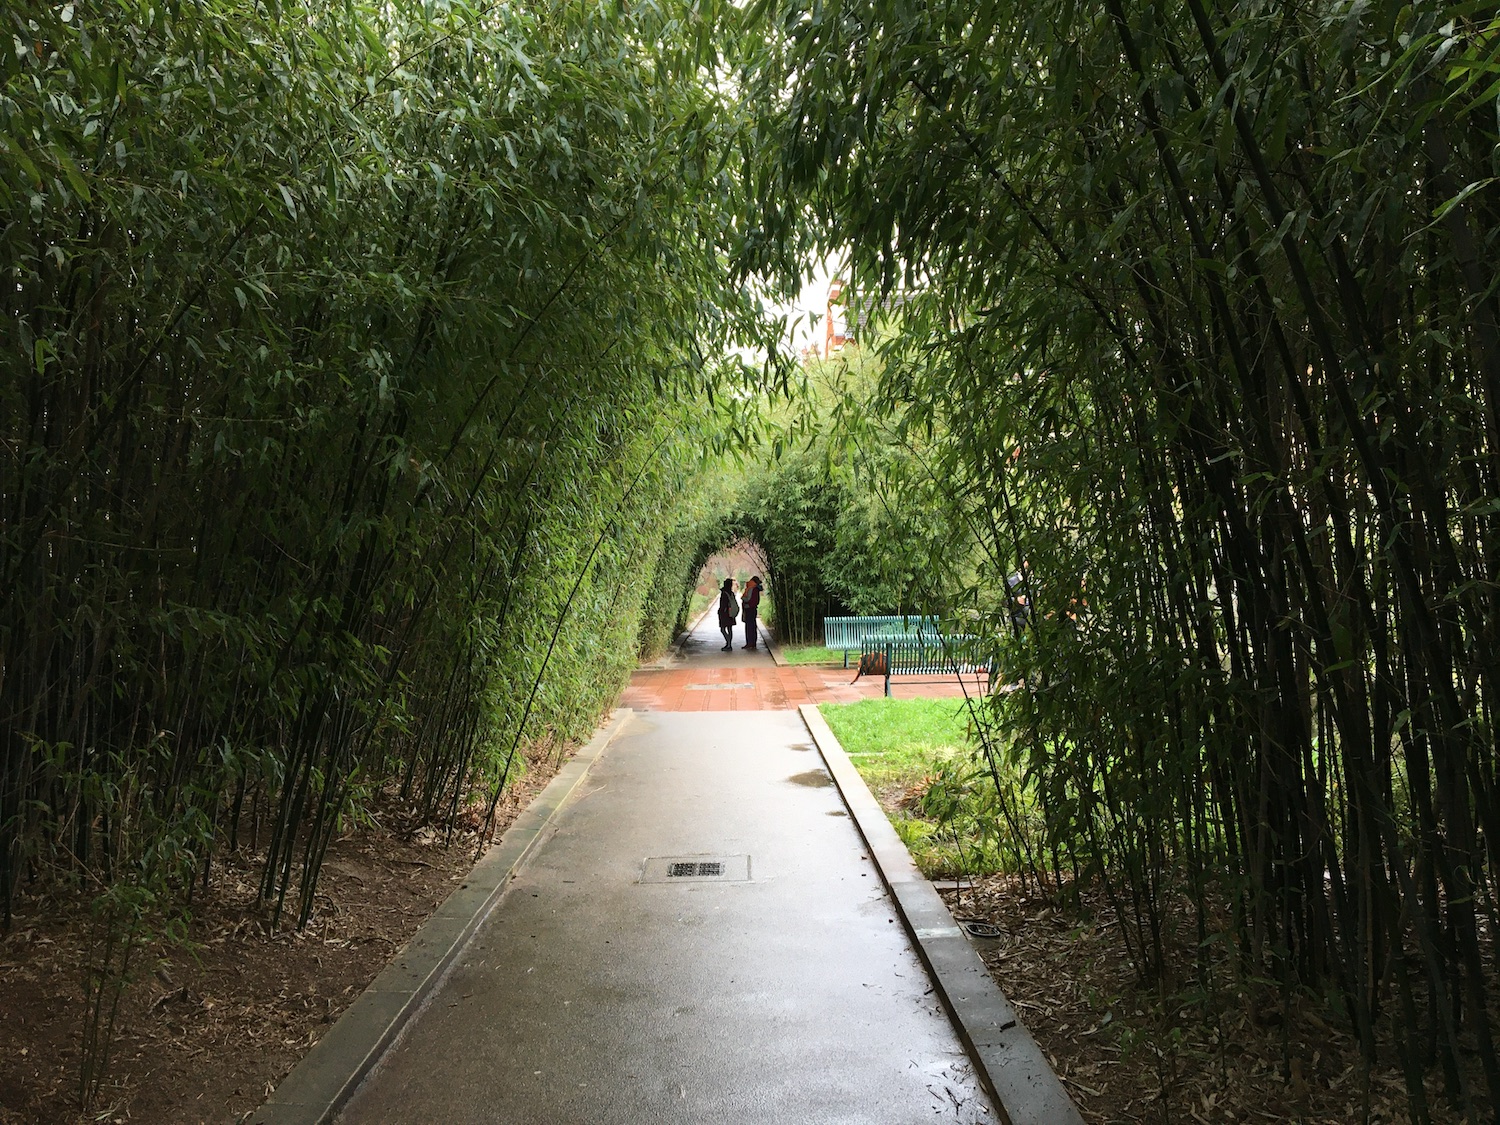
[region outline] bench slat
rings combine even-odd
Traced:
[[[865,639],[872,636],[904,636],[932,634],[938,632],[939,617],[924,615],[873,615],[871,616],[825,617],[823,621],[825,648],[831,650],[842,650],[844,654],[844,667],[848,667],[849,652],[860,648]]]
[[[867,636],[861,645],[862,657],[879,655],[885,657],[885,695],[890,696],[891,676],[954,676],[988,674],[992,671],[992,657],[982,638],[966,634],[939,635],[934,632],[900,636]]]
[[[937,616],[916,615],[910,616],[892,615],[888,616],[824,617],[823,622],[826,649],[858,647],[866,636],[874,634],[891,634],[900,635],[935,632],[940,624]]]

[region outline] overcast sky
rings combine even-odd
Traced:
[[[795,319],[790,347],[798,353],[810,344],[817,343],[820,347],[824,338],[823,320],[826,313],[829,283],[838,271],[838,260],[830,257],[812,267],[809,278],[804,283],[796,302],[782,310]],[[816,320],[809,322],[809,314],[813,314]]]

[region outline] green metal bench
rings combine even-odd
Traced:
[[[907,636],[937,633],[940,618],[933,616],[912,616],[892,615],[885,616],[824,617],[823,622],[825,648],[831,650],[842,649],[844,656],[843,666],[847,669],[849,652],[860,649],[867,636]]]
[[[916,676],[939,677],[945,680],[966,675],[990,675],[994,669],[991,648],[984,638],[962,634],[944,635],[925,633],[905,636],[869,636],[861,645],[860,674],[883,674],[885,696],[890,697],[892,676]]]

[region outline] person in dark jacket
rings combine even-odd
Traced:
[[[719,627],[725,641],[722,651],[732,651],[732,630],[738,615],[739,607],[734,591],[734,578],[728,577],[722,582],[719,599],[718,616]]]
[[[745,649],[753,650],[757,648],[758,635],[757,620],[758,608],[761,596],[762,581],[758,575],[749,580],[741,603],[744,616]]]

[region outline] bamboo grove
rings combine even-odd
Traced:
[[[980,717],[998,800],[1040,807],[1044,832],[1008,815],[1016,859],[1037,880],[1103,884],[1141,979],[1220,1007],[1261,990],[1333,1003],[1367,1053],[1403,1068],[1417,1121],[1443,1098],[1476,1121],[1500,1096],[1500,768],[1494,739],[1500,656],[1500,22],[1480,4],[926,0],[599,5],[563,0],[76,0],[0,4],[10,49],[0,54],[0,242],[7,338],[0,365],[0,902],[6,921],[22,883],[64,875],[99,893],[99,1006],[149,923],[184,907],[226,847],[256,855],[267,916],[305,923],[328,842],[379,793],[396,794],[421,822],[448,823],[476,791],[492,810],[526,742],[588,731],[642,646],[660,644],[684,608],[684,574],[729,524],[702,489],[701,454],[743,439],[752,387],[717,357],[765,332],[744,278],[794,279],[811,252],[848,249],[857,299],[898,310],[854,401],[827,409],[853,447],[865,512],[823,511],[836,543],[911,538],[890,574],[825,574],[816,597],[925,597],[967,582],[968,627],[988,629],[1011,682]],[[766,537],[818,508],[823,492],[776,487],[748,517]],[[1019,571],[1032,606],[1020,614],[1007,577]],[[1018,762],[1027,793],[1005,791]]]
[[[697,543],[666,541],[661,528],[692,519],[690,486],[703,452],[721,444],[732,369],[705,361],[754,331],[757,312],[725,279],[735,175],[722,156],[737,117],[708,81],[707,25],[667,5],[634,15],[599,6],[269,0],[84,0],[3,6],[7,47],[0,65],[0,217],[7,344],[0,362],[0,901],[7,919],[20,883],[70,871],[93,894],[106,931],[98,982],[126,978],[139,933],[209,883],[216,850],[248,847],[261,863],[261,897],[272,920],[308,920],[324,849],[377,792],[395,793],[421,822],[447,824],[477,790],[493,809],[525,742],[578,737],[610,706],[642,640],[658,645],[683,607],[681,575],[652,597],[660,569],[685,568]]]
[[[900,289],[903,308],[882,348],[881,424],[922,455],[986,561],[976,591],[1016,690],[995,699],[986,719],[995,753],[1015,753],[1045,814],[1046,838],[1015,843],[1038,876],[1102,880],[1141,978],[1216,1004],[1268,987],[1290,1005],[1304,992],[1333,1002],[1371,1058],[1403,1068],[1417,1121],[1443,1096],[1470,1120],[1487,1119],[1500,1089],[1496,1015],[1500,992],[1500,793],[1495,728],[1500,669],[1500,323],[1495,262],[1500,259],[1500,25],[1487,5],[1108,0],[1100,4],[839,0],[761,7],[776,53],[759,71],[761,97],[774,108],[781,161],[759,173],[767,247],[796,237],[805,207],[824,225],[823,246],[850,246],[856,289],[877,305]],[[1010,572],[1023,569],[1034,601],[1029,619],[998,604]],[[1198,963],[1169,957],[1179,927]]]

